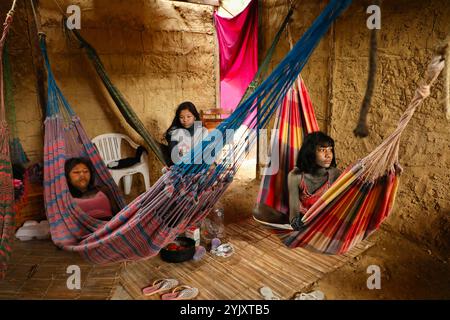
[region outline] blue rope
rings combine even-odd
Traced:
[[[216,167],[213,178],[215,179],[231,167],[237,167],[243,160],[249,149],[246,143],[253,147],[256,141],[256,135],[251,135],[250,130],[262,127],[266,127],[277,108],[307,62],[310,56],[331,25],[337,18],[350,4],[352,0],[330,0],[328,5],[287,55],[272,72],[264,82],[259,85],[249,97],[240,103],[234,112],[226,119],[219,124],[216,130],[224,136],[227,129],[237,130],[247,120],[250,124],[244,135],[236,144],[234,151],[237,156],[235,162],[222,164]],[[202,142],[197,144],[183,159],[181,163],[174,165],[183,174],[194,174],[207,171],[210,165],[204,162],[199,165],[194,163],[199,161],[205,150],[219,149],[221,141],[209,141],[217,132],[212,132]]]
[[[47,70],[48,100],[46,109],[47,117],[64,113],[67,113],[70,118],[76,115],[65,98],[57,84],[55,79],[51,68],[49,59],[45,40],[45,36],[41,36],[39,40],[40,47],[43,55],[45,65]]]

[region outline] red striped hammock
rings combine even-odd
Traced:
[[[299,76],[292,87],[287,93],[276,115],[275,126],[278,130],[277,134],[272,135],[272,144],[271,155],[279,155],[279,166],[278,170],[274,175],[269,172],[265,172],[261,184],[258,196],[258,204],[270,207],[283,215],[289,215],[288,191],[287,182],[288,173],[295,167],[295,158],[303,142],[305,135],[319,130],[319,128],[311,101],[303,79]]]
[[[7,269],[7,265],[12,249],[11,244],[13,237],[15,224],[14,195],[13,180],[9,146],[10,134],[6,119],[5,110],[3,79],[3,64],[1,63],[3,54],[3,50],[7,35],[13,20],[13,17],[16,1],[14,1],[10,11],[8,13],[4,22],[2,35],[0,41],[0,279],[4,278]]]
[[[397,128],[377,148],[364,158],[357,161],[348,167],[327,191],[308,211],[303,218],[304,227],[296,232],[291,229],[271,227],[289,248],[302,247],[312,251],[327,254],[343,254],[374,232],[391,212],[398,188],[401,169],[398,160],[398,152],[401,135],[417,108],[429,94],[430,87],[436,80],[444,65],[444,56],[438,55],[433,58],[426,72],[425,79],[416,90],[415,95],[407,109],[400,119]],[[303,118],[310,118],[314,120],[312,108],[307,108],[302,104],[293,105],[299,112],[281,112],[277,121],[280,125],[277,138],[280,142],[280,158],[284,159],[281,165],[288,165],[277,175],[264,177],[261,186],[260,195],[258,201],[268,205],[284,214],[288,214],[287,199],[287,173],[294,167],[293,157],[298,152],[300,139],[305,133],[309,133],[310,127],[302,125]],[[288,96],[283,104],[283,110],[286,105],[292,105]],[[289,143],[295,144],[290,147]]]

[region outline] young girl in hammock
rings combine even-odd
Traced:
[[[109,191],[105,188],[101,188],[94,185],[94,177],[92,164],[88,159],[82,158],[70,158],[65,163],[65,173],[68,184],[69,190],[74,199],[75,203],[86,213],[95,218],[103,220],[108,220],[115,214],[121,210],[115,203]]]
[[[303,225],[301,220],[303,216],[308,210],[332,184],[339,176],[341,172],[336,168],[336,164],[334,148],[334,140],[327,135],[321,132],[315,132],[306,136],[297,157],[296,167],[288,174],[289,204],[289,221],[294,230],[299,230]]]
[[[199,114],[195,106],[192,102],[187,101],[180,104],[177,109],[171,125],[166,132],[165,137],[169,144],[170,159],[173,163],[177,163],[181,162],[181,158],[192,148],[205,137],[208,135],[208,130],[204,127]]]

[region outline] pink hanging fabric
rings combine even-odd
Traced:
[[[233,18],[226,18],[219,16],[215,11],[214,18],[218,37],[220,57],[220,75],[221,83],[220,87],[221,93],[221,108],[227,110],[233,111],[235,109],[257,71],[258,67],[258,1],[252,0],[246,8],[239,14]]]

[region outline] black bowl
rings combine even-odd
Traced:
[[[192,259],[195,253],[195,241],[192,239],[184,237],[178,237],[164,248],[160,250],[161,259],[167,262],[173,263],[177,263],[187,261]],[[167,247],[174,242],[176,245],[186,247],[181,250],[168,250]]]

